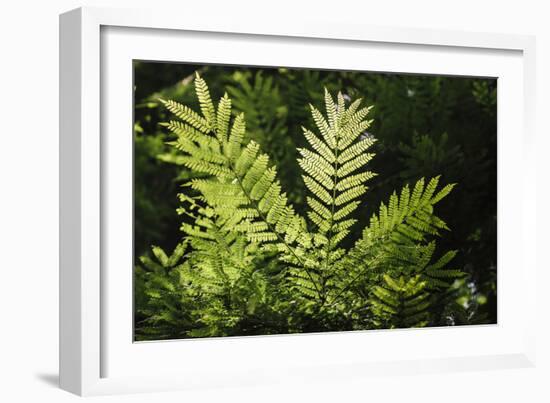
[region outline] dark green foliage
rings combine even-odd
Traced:
[[[395,328],[425,327],[429,322],[430,295],[426,290],[426,283],[421,281],[419,276],[415,276],[406,280],[402,275],[399,279],[394,279],[390,275],[384,274],[382,284],[374,286],[371,295],[370,302],[375,319],[376,325],[385,328]]]
[[[464,151],[471,145],[454,141],[452,120],[457,100],[466,98],[462,87],[447,79],[343,73],[285,70],[223,69],[212,66],[203,69],[213,93],[199,75],[195,81],[196,102],[191,77],[136,105],[136,258],[136,338],[140,340],[444,325],[492,322],[496,262],[492,253],[495,217],[490,205],[482,206],[483,215],[471,206],[480,201],[491,180],[491,146],[473,156]],[[491,84],[481,80],[472,82],[468,96],[481,106],[473,111],[491,114]],[[390,97],[395,109],[387,108],[383,98],[372,110],[352,98],[366,93],[367,106],[376,95]],[[393,123],[409,116],[416,130],[405,139]],[[450,212],[469,209],[482,218],[472,226]],[[182,237],[175,234],[173,196],[178,190]],[[456,209],[455,199],[465,186],[473,197]],[[433,207],[453,191],[452,199],[436,215]],[[439,186],[439,174],[461,185]],[[455,88],[443,99],[433,98],[447,87]],[[476,272],[475,268],[488,263],[490,273]],[[478,261],[471,260],[489,246],[489,253]],[[421,121],[435,114],[439,124]],[[147,243],[159,243],[148,253],[144,248]],[[163,188],[151,188],[152,183],[164,183]],[[393,156],[392,163],[376,164]],[[342,89],[334,99],[329,92]],[[174,249],[172,256],[164,254],[165,249]],[[432,127],[442,128],[435,135]],[[378,86],[378,92],[368,90]]]

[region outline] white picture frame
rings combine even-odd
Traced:
[[[536,277],[534,196],[536,188],[534,114],[535,68],[535,38],[527,36],[329,24],[325,21],[276,22],[215,18],[189,21],[167,11],[80,8],[60,16],[60,386],[79,395],[126,393],[220,386],[345,378],[384,373],[392,375],[428,372],[524,367],[535,365],[534,329],[535,283],[526,279]],[[422,339],[415,330],[338,333],[141,343],[132,343],[131,334],[131,265],[127,267],[130,239],[124,240],[131,227],[130,215],[117,214],[130,206],[127,198],[131,175],[131,127],[128,115],[131,105],[128,60],[137,59],[274,65],[274,57],[296,58],[320,68],[307,49],[313,45],[355,56],[356,66],[344,58],[323,67],[446,74],[498,76],[499,174],[499,262],[499,324],[492,326],[422,329]],[[320,361],[315,358],[314,347],[324,345],[330,353]],[[187,53],[174,53],[174,44],[187,40]],[[524,298],[515,302],[507,289],[512,286]],[[230,44],[231,52],[240,56],[233,61],[220,44]],[[351,353],[361,342],[366,345],[364,356]],[[126,271],[109,270],[114,261],[121,262]],[[120,241],[123,248],[110,248],[107,239]],[[377,55],[362,65],[360,54]],[[128,137],[111,135],[116,130],[128,131]],[[521,275],[506,276],[513,265]],[[511,177],[514,189],[500,180]],[[415,351],[404,350],[413,343],[417,346]],[[122,156],[113,164],[112,155]]]

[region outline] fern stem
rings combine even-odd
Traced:
[[[332,192],[331,213],[329,230],[327,236],[328,241],[327,243],[325,265],[325,272],[328,271],[330,262],[330,256],[332,248],[332,240],[334,221],[336,193],[337,193],[336,186],[338,182],[338,176],[337,172],[338,168],[339,144],[339,135],[336,136],[335,159],[333,165],[334,172],[333,177],[333,182],[334,186]],[[323,290],[323,297],[322,306],[325,301],[324,296],[325,292],[324,290],[326,281],[324,275],[322,284]]]

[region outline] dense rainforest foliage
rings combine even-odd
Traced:
[[[496,80],[469,78],[268,68],[255,68],[135,62],[134,188],[135,196],[135,340],[154,340],[178,338],[496,323]]]

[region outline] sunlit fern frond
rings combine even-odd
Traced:
[[[359,206],[367,190],[366,182],[376,175],[365,168],[367,164],[375,155],[366,151],[374,144],[374,139],[365,133],[371,122],[367,117],[370,107],[359,108],[360,100],[352,103],[347,109],[343,94],[339,92],[336,103],[325,88],[325,102],[326,116],[310,104],[311,113],[316,126],[316,132],[303,127],[303,133],[310,147],[298,150],[301,156],[298,162],[302,170],[304,183],[309,191],[309,195],[306,200],[309,208],[308,217],[316,229],[317,244],[323,250],[317,254],[320,261],[319,268],[322,272],[320,280],[324,285],[340,252],[339,245],[346,237],[357,220],[352,215]]]
[[[216,109],[213,104],[207,86],[198,73],[194,82],[201,107],[201,115],[186,107],[171,101],[163,101],[169,110],[180,118],[180,122],[169,122],[166,126],[177,138],[175,145],[183,154],[182,163],[190,169],[210,176],[206,178],[194,179],[188,185],[193,189],[199,192],[204,200],[214,211],[220,217],[231,221],[234,230],[245,235],[250,242],[261,245],[266,249],[280,252],[289,263],[308,272],[303,257],[303,249],[311,245],[311,237],[306,230],[305,221],[295,213],[294,208],[290,205],[277,177],[277,171],[270,161],[269,156],[261,151],[259,144],[254,141],[245,141],[246,127],[245,119],[242,113],[231,119],[231,102],[226,93]]]
[[[303,128],[304,135],[309,144],[310,148],[299,149],[301,157],[298,161],[303,173],[304,182],[310,193],[307,201],[309,208],[308,217],[317,228],[319,233],[327,238],[327,250],[335,249],[344,238],[356,220],[350,217],[361,202],[360,198],[364,195],[367,189],[366,182],[376,175],[364,168],[375,154],[365,152],[374,144],[374,139],[364,133],[371,123],[366,117],[370,109],[369,107],[358,109],[359,103],[355,102],[347,110],[343,95],[339,92],[337,104],[325,89],[325,99],[326,117],[317,109],[311,105],[311,113],[316,124],[318,133]]]

